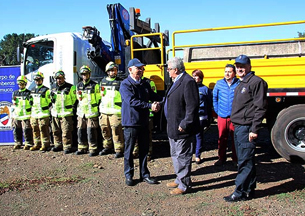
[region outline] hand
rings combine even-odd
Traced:
[[[258,134],[251,132],[249,134],[249,142],[251,142],[258,137]]]
[[[179,126],[178,129],[180,132],[184,132],[184,129]]]
[[[156,102],[153,102],[151,106],[151,110],[155,112],[158,112],[160,109],[161,108],[160,103],[155,101]]]

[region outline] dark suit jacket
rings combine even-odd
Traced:
[[[198,87],[194,79],[190,75],[185,72],[176,82],[175,84],[170,87],[165,96],[165,100],[167,100],[167,129],[168,137],[172,139],[181,139],[186,138],[197,133],[199,128],[199,117],[198,113],[199,107],[199,96]],[[178,129],[179,126],[184,129],[184,132],[180,132]]]

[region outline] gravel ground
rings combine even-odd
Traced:
[[[160,182],[157,186],[138,181],[134,187],[125,186],[123,171],[123,158],[115,159],[113,155],[90,157],[86,155],[65,155],[61,152],[48,152],[44,153],[21,150],[12,150],[12,146],[0,146],[0,215],[114,215],[243,215],[305,215],[305,194],[304,186],[305,180],[304,167],[296,164],[291,164],[277,154],[270,143],[269,134],[266,128],[262,130],[258,141],[257,154],[257,172],[258,180],[256,196],[253,200],[235,203],[225,203],[222,197],[232,193],[234,189],[234,181],[236,174],[236,169],[230,160],[223,166],[217,168],[213,165],[217,158],[217,127],[214,123],[205,134],[205,150],[203,154],[204,162],[198,165],[193,162],[192,171],[193,190],[189,193],[179,196],[170,196],[166,183],[171,182],[175,177],[169,152],[169,145],[165,134],[154,133],[154,157],[148,164],[152,176],[157,177]],[[138,160],[136,160],[135,180],[139,177],[138,166]]]

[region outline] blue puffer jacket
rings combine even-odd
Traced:
[[[234,96],[234,91],[235,89],[239,83],[239,79],[235,78],[234,77],[231,86],[228,85],[225,79],[225,78],[222,79],[217,81],[215,86],[213,90],[213,105],[215,113],[219,116],[223,118],[225,118],[230,117],[232,108],[232,104]]]

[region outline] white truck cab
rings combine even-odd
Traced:
[[[86,53],[91,46],[88,40],[84,39],[80,33],[60,33],[58,34],[53,34],[35,37],[27,41],[24,45],[24,60],[21,66],[21,74],[25,74],[29,82],[27,88],[31,89],[35,87],[35,82],[33,82],[33,77],[38,71],[44,73],[44,79],[43,84],[50,88],[53,81],[54,73],[60,70],[64,71],[66,75],[66,81],[74,85],[76,85],[79,81],[78,69],[83,65],[88,65],[92,71],[91,79],[99,79],[105,75],[102,70],[89,59],[87,58]]]

